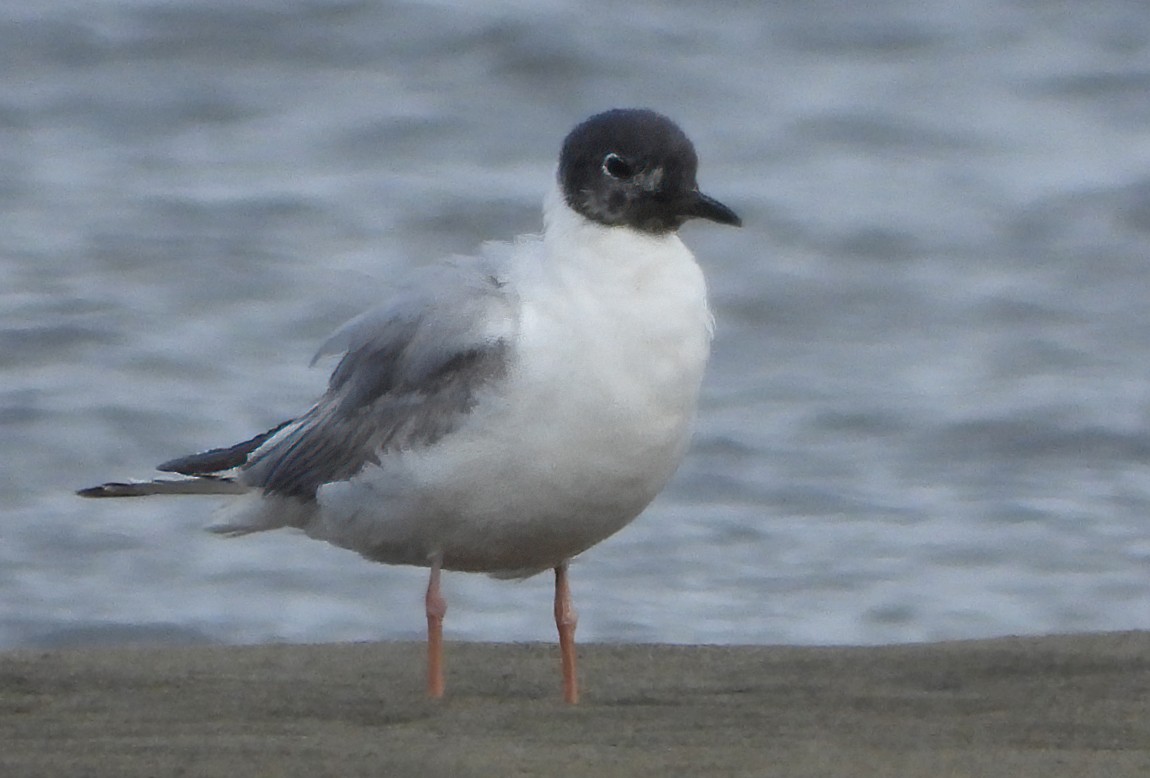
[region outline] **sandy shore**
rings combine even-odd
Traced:
[[[0,774],[82,776],[557,776],[771,775],[776,776],[1150,776],[1150,632],[979,641],[872,648],[713,647],[590,645],[580,648],[585,700],[574,708],[560,703],[557,649],[550,645],[448,644],[448,698],[435,704],[423,697],[421,644],[380,644],[75,650],[0,654]]]

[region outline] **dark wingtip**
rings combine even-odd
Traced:
[[[155,470],[191,476],[206,476],[239,467],[246,463],[248,455],[285,427],[295,420],[289,419],[273,428],[250,439],[230,447],[216,448],[199,453],[184,456],[169,460],[157,466]]]
[[[107,483],[96,486],[85,488],[75,491],[77,496],[88,498],[119,497],[126,496],[136,496],[137,493],[131,489],[132,485],[124,483]]]
[[[165,472],[186,474],[187,464],[188,460],[198,455],[190,455],[169,460],[155,466],[156,471]]]

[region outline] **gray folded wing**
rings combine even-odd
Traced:
[[[322,484],[350,479],[370,463],[378,464],[388,452],[430,446],[456,429],[474,407],[482,390],[504,378],[517,322],[517,303],[512,293],[481,259],[463,259],[425,273],[391,304],[362,315],[336,332],[316,355],[343,354],[330,379],[326,393],[308,413],[284,427],[249,455],[242,466],[241,481],[270,493],[312,500]]]

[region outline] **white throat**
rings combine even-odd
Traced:
[[[624,226],[605,226],[585,217],[568,206],[557,183],[545,195],[543,244],[549,269],[562,275],[573,274],[569,280],[587,291],[618,299],[620,307],[639,310],[648,309],[647,313],[654,315],[663,307],[663,315],[683,315],[691,322],[701,313],[709,335],[712,324],[706,301],[706,288],[702,273],[693,255],[675,233],[655,234]]]

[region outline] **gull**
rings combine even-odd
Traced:
[[[174,459],[156,468],[178,477],[104,484],[77,492],[86,498],[180,494],[230,496],[210,531],[233,536],[291,527],[376,562],[427,567],[427,691],[432,698],[444,696],[442,633],[446,604],[440,588],[441,570],[480,572],[503,578],[522,578],[553,569],[564,700],[578,702],[575,642],[576,617],[568,581],[569,560],[622,529],[645,509],[673,475],[687,448],[713,331],[703,272],[676,232],[693,218],[739,227],[740,219],[731,209],[698,190],[696,149],[682,130],[667,117],[647,109],[612,109],[584,120],[565,137],[553,186],[544,199],[544,233],[486,245],[476,257],[452,258],[412,275],[391,300],[343,325],[324,343],[315,357],[340,356],[323,396],[305,413],[238,444]]]

